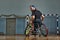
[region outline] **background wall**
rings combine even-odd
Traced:
[[[16,21],[16,34],[24,34],[25,24],[25,19],[23,18],[17,18]]]
[[[31,14],[29,7],[31,4],[35,5],[38,10],[39,10],[44,14],[59,14],[60,16],[60,0],[0,0],[0,14],[6,14],[4,15],[15,14],[20,16],[24,16],[28,14]]]
[[[0,34],[6,34],[6,19],[4,18],[0,18]]]

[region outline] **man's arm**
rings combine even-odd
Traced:
[[[44,19],[44,15],[39,11],[41,16],[40,15],[42,22]]]

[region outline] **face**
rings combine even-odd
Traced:
[[[33,11],[31,10],[35,10],[35,8],[30,6],[30,10]]]

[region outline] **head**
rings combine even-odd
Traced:
[[[30,10],[32,11],[36,10],[35,6],[34,5],[30,5]]]

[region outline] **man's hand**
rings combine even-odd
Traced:
[[[44,15],[42,15],[41,19],[43,22],[44,18]]]

